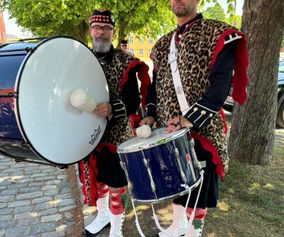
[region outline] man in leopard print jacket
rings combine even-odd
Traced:
[[[191,136],[195,142],[195,150],[199,161],[203,164],[204,179],[199,200],[197,198],[198,188],[193,190],[187,207],[186,203],[188,195],[181,196],[173,200],[173,222],[167,229],[159,233],[159,237],[174,237],[186,234],[186,236],[201,236],[204,221],[208,208],[216,207],[218,196],[218,176],[223,179],[228,167],[228,161],[225,118],[222,107],[229,92],[231,84],[233,85],[233,97],[239,104],[243,104],[246,99],[247,73],[248,61],[245,35],[238,30],[222,22],[203,19],[202,14],[197,14],[197,6],[200,0],[170,0],[172,10],[176,16],[178,24],[176,29],[162,37],[156,44],[152,50],[152,57],[154,64],[154,76],[151,88],[148,93],[146,109],[146,117],[139,123],[152,125],[155,119],[160,126],[166,127],[166,132],[176,131],[184,127],[189,127]],[[192,214],[194,219],[192,226],[187,226],[186,213],[188,217]],[[197,200],[196,212],[193,208]]]
[[[112,38],[114,34],[115,21],[112,13],[108,10],[95,10],[90,19],[90,31],[93,41],[93,50],[102,65],[108,85],[110,101],[98,104],[94,111],[99,116],[106,117],[108,122],[103,136],[93,153],[86,159],[79,164],[80,170],[80,176],[83,186],[83,192],[85,195],[85,204],[96,205],[98,213],[93,222],[86,226],[84,236],[94,236],[110,223],[110,237],[121,237],[122,233],[121,229],[123,224],[125,207],[124,205],[127,181],[124,172],[121,167],[119,158],[116,151],[117,145],[133,137],[133,122],[132,118],[135,116],[140,104],[140,92],[142,96],[142,106],[146,105],[146,90],[150,83],[150,79],[148,73],[148,66],[143,62],[119,49],[115,49],[112,45]],[[136,74],[141,82],[140,91],[139,91]],[[109,195],[110,197],[110,209],[109,206]]]

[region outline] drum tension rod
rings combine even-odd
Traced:
[[[30,47],[27,47],[25,48],[26,52],[33,52],[34,50],[34,49]]]
[[[25,142],[20,143],[23,145],[21,146],[27,147],[31,147],[30,144],[31,143]]]
[[[0,98],[12,98],[10,97],[18,98],[18,92],[10,92],[7,94],[0,94]]]

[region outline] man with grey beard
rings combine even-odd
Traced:
[[[147,87],[150,85],[150,79],[148,73],[148,67],[145,63],[134,57],[126,54],[121,49],[114,49],[112,43],[112,39],[115,33],[115,21],[112,12],[108,10],[95,10],[90,19],[90,32],[93,42],[92,47],[94,52],[101,64],[105,74],[108,85],[110,101],[98,104],[94,111],[97,115],[108,119],[108,123],[103,136],[100,142],[93,153],[86,159],[80,162],[80,178],[83,184],[83,191],[85,195],[85,204],[96,206],[98,212],[97,216],[92,223],[85,227],[84,236],[94,236],[104,228],[110,224],[110,237],[122,237],[122,226],[124,218],[126,188],[127,182],[125,174],[120,165],[119,157],[116,151],[118,145],[134,136],[133,128],[134,120],[140,104],[145,107],[145,99]],[[141,86],[139,91],[136,74],[141,82]],[[140,100],[140,94],[141,92],[142,100]]]

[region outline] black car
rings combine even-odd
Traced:
[[[278,127],[284,128],[284,60],[283,60],[279,62],[278,81],[278,91],[277,89],[278,95],[278,101],[277,118],[276,123]],[[232,96],[228,96],[223,107],[226,110],[230,112],[232,112],[234,102]]]

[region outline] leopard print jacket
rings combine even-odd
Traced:
[[[115,98],[122,99],[121,90],[119,90],[119,86],[123,77],[123,74],[127,68],[129,64],[134,60],[140,60],[132,56],[126,54],[120,50],[114,49],[114,53],[112,61],[108,64],[102,65],[106,78],[108,84],[109,90],[110,99]],[[133,137],[133,134],[129,119],[130,118],[126,116],[123,118],[108,121],[105,131],[100,143],[105,143],[117,145]]]
[[[199,19],[194,22],[189,29],[188,27],[181,37],[178,45],[176,45],[178,52],[178,66],[183,87],[189,106],[191,106],[199,100],[206,91],[210,85],[210,81],[208,79],[210,71],[210,64],[219,38],[223,32],[233,28],[222,22],[211,20]],[[174,87],[170,66],[168,62],[168,56],[170,49],[170,44],[174,30],[160,39],[156,44],[152,50],[152,58],[157,70],[156,92],[157,96],[157,122],[163,126],[166,126],[166,122],[173,117],[180,115],[180,108]],[[206,137],[213,145],[217,150],[223,164],[225,172],[228,167],[228,163],[229,159],[227,151],[227,142],[224,131],[224,126],[220,111],[211,120],[209,124],[200,131],[199,134]]]

